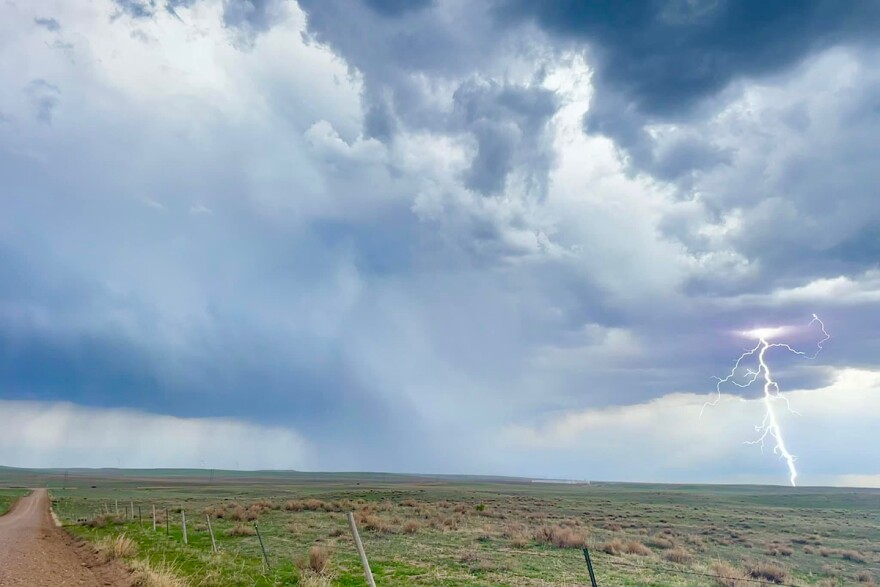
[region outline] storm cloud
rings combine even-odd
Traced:
[[[51,410],[44,424],[67,427],[88,419],[143,430],[178,426],[193,438],[233,429],[248,447],[272,437],[291,444],[290,460],[279,450],[241,466],[284,463],[320,469],[457,472],[635,479],[621,445],[609,444],[602,459],[585,457],[577,444],[624,421],[643,447],[650,480],[778,480],[774,460],[739,450],[751,431],[751,411],[718,409],[704,425],[690,416],[748,341],[736,333],[765,324],[789,325],[793,344],[812,349],[818,333],[807,326],[816,311],[834,337],[815,361],[775,357],[783,389],[807,406],[792,448],[811,467],[804,482],[829,483],[877,475],[833,451],[816,451],[822,415],[817,398],[846,396],[834,423],[853,416],[854,434],[871,434],[877,422],[859,409],[866,389],[875,389],[880,328],[865,318],[880,304],[878,172],[874,163],[879,126],[878,8],[861,2],[741,3],[718,1],[592,3],[221,0],[102,0],[79,12],[59,1],[0,7],[0,78],[11,91],[0,97],[0,172],[4,213],[0,218],[0,403],[11,414]],[[722,429],[732,448],[712,464],[690,448]],[[4,439],[6,454],[47,455]],[[668,422],[677,422],[666,444],[652,441]],[[85,453],[56,448],[71,466]],[[162,462],[162,455],[140,455],[140,463]],[[758,391],[726,390],[749,401]]]

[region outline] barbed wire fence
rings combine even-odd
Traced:
[[[787,587],[805,587],[804,583],[783,582],[739,574],[732,576],[659,564],[640,564],[614,556],[601,558],[601,565],[618,569],[624,569],[647,573],[674,576],[688,576],[714,580],[720,585],[735,585],[746,584],[760,586]],[[165,523],[164,534],[169,537],[169,522],[172,514],[181,513],[181,523],[185,525],[183,514],[185,506],[169,508],[146,504],[150,517],[145,525],[140,504],[135,515],[134,501],[129,501],[128,508],[119,508],[117,499],[112,504],[108,502],[100,504],[98,509],[92,512],[93,517],[112,516],[136,523],[140,529],[163,530],[157,527],[157,520]],[[344,548],[338,544],[320,544],[322,548],[334,553],[342,551],[359,554],[364,565],[366,585],[375,585],[366,558],[368,544],[358,545],[361,541],[351,517],[352,545],[357,549],[356,553],[347,543]],[[602,567],[594,564],[588,546],[582,549],[585,561],[573,564],[587,564],[578,571],[573,571],[576,576],[587,575],[593,587],[613,587],[613,584],[602,579]],[[552,551],[503,548],[495,548],[496,552],[512,553],[518,556],[531,556],[556,559],[565,564],[577,549],[563,548]],[[261,536],[255,522],[254,528],[259,539],[266,571],[271,571],[269,549],[263,542],[267,537]],[[212,552],[219,552],[210,520],[210,515],[206,514],[207,520],[207,531],[210,535]],[[456,545],[433,542],[434,549],[446,547],[452,548]],[[83,524],[88,519],[81,516],[72,516],[68,518]],[[185,545],[186,530],[181,529]],[[356,512],[346,512],[345,516],[353,516]],[[866,570],[877,571],[872,566]]]

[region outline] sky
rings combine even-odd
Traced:
[[[741,333],[763,327],[786,327],[784,338],[808,357],[771,349],[767,357],[791,410],[778,414],[803,485],[880,486],[880,164],[880,4],[866,1],[635,0],[631,2],[494,0],[1,0],[0,25],[0,464],[14,466],[208,467],[482,474],[595,480],[787,484],[789,475],[779,456],[754,444],[764,411],[760,387],[715,386],[754,339]],[[832,337],[814,359],[821,333],[810,321],[816,313]]]

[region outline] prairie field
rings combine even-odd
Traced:
[[[13,501],[27,492],[20,489],[8,489],[0,487],[0,516],[7,512]]]
[[[317,585],[365,586],[363,572],[345,515],[353,511],[378,586],[590,585],[582,547],[588,547],[599,586],[624,586],[871,585],[880,579],[880,490],[599,483],[585,484],[534,483],[528,480],[451,477],[425,477],[361,474],[245,473],[194,471],[109,471],[33,472],[50,489],[56,514],[70,532],[92,542],[108,556],[122,558],[143,577],[142,585]],[[34,486],[36,479],[1,471],[0,483]],[[183,543],[181,520],[186,513],[188,545]],[[213,554],[208,519],[219,550]],[[158,514],[155,532],[151,518],[154,505]],[[263,539],[269,566],[264,561],[259,539]]]

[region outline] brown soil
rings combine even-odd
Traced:
[[[45,489],[36,489],[29,495],[19,500],[10,512],[0,518],[0,587],[51,587],[60,586],[97,587],[109,586],[118,587],[128,587],[133,583],[130,574],[118,561],[102,563],[91,546],[72,537],[54,524],[50,512],[48,493]]]

